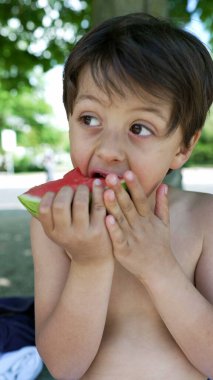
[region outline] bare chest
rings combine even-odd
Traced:
[[[156,311],[145,289],[137,290],[138,284],[130,284],[129,293],[126,287],[122,290],[127,295],[121,294],[115,283],[110,302],[106,323],[102,341],[95,359],[82,380],[157,380],[163,380],[167,379],[180,380],[205,380],[205,377],[192,366],[182,352],[172,337]],[[120,293],[120,299],[115,303],[115,292]],[[134,299],[133,296],[134,289],[136,293]]]
[[[206,378],[192,366],[182,352],[167,329],[157,312],[146,290],[140,282],[118,264],[116,264],[106,323],[101,345],[94,361],[82,380],[128,380],[132,379],[137,380],[164,380],[168,378],[175,380],[203,380]],[[171,237],[171,242],[173,253],[186,274],[193,284],[194,278],[194,273],[200,253],[200,241],[196,236],[192,240],[192,234],[185,233],[185,229],[177,226],[172,230]]]

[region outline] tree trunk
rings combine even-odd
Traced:
[[[133,0],[135,1],[127,0],[93,0],[92,5],[92,24],[93,26],[100,23],[106,19],[112,17],[126,14],[132,12],[144,12],[149,13],[155,16],[159,16],[166,17],[168,14],[168,0]]]
[[[157,17],[168,17],[168,0],[143,0],[143,11]]]

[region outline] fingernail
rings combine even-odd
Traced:
[[[61,188],[60,192],[65,195],[68,194],[69,194],[70,190],[70,187],[69,186],[65,186]]]
[[[48,200],[43,200],[42,203],[41,203],[39,208],[41,213],[46,213],[49,209],[51,205],[51,203],[50,199]]]
[[[167,195],[168,193],[168,186],[166,185],[164,185],[164,194]]]
[[[109,179],[109,180],[112,185],[116,185],[118,181],[118,180],[117,176],[113,175],[111,175]]]
[[[49,192],[45,194],[41,201],[41,207],[43,208],[47,208],[51,205],[53,198],[54,194],[50,192]]]
[[[108,215],[108,217],[107,217],[110,224],[113,225],[115,224],[115,220],[113,216],[112,215]]]
[[[125,174],[125,178],[130,181],[132,181],[134,179],[134,175],[133,172],[129,171],[128,170]]]
[[[98,178],[96,178],[95,180],[94,178],[93,185],[98,186],[100,186],[102,183],[100,179]]]

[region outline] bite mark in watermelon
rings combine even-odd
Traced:
[[[64,186],[68,186],[72,187],[75,191],[77,187],[81,184],[87,185],[92,194],[92,189],[94,178],[86,177],[81,173],[79,168],[75,168],[64,175],[64,177],[60,179],[52,181],[47,182],[37,186],[31,188],[24,193],[17,197],[24,206],[33,216],[38,217],[39,213],[39,208],[41,200],[45,193],[50,192],[56,193]],[[99,178],[101,181],[104,187],[106,187],[105,178]],[[126,184],[124,180],[121,180],[122,185],[126,190]]]

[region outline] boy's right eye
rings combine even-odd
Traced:
[[[99,122],[98,118],[95,117],[90,115],[84,115],[80,117],[80,121],[85,125],[93,127],[94,126],[99,126],[100,124],[100,120]]]

